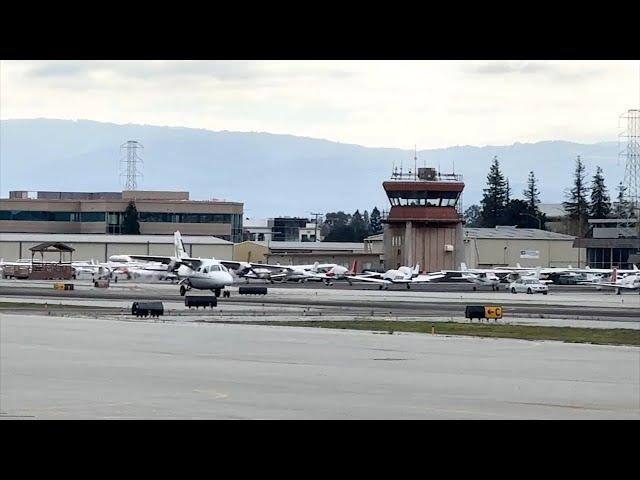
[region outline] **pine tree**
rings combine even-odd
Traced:
[[[630,216],[630,202],[626,198],[626,192],[627,188],[621,181],[616,188],[617,192],[616,202],[614,202],[613,215],[619,218],[626,218]]]
[[[538,204],[540,203],[539,196],[539,192],[537,188],[538,181],[535,176],[533,171],[530,171],[527,183],[527,188],[523,191],[523,195],[528,205],[531,212],[538,212]]]
[[[374,207],[371,213],[369,227],[369,232],[371,235],[375,235],[383,233],[383,227],[381,219],[381,214],[377,207]]]
[[[352,216],[349,225],[356,230],[364,230],[365,226],[363,218],[359,211],[360,210],[356,210]]]
[[[363,220],[365,229],[368,231],[370,230],[370,218],[369,214],[367,210],[366,209],[363,213]]]
[[[498,159],[494,157],[487,179],[487,188],[483,190],[484,194],[481,202],[482,206],[482,224],[486,227],[492,228],[499,224],[499,220],[506,204],[507,191],[505,177],[500,171]]]
[[[138,212],[134,201],[130,201],[126,208],[123,216],[122,231],[123,234],[136,235],[140,235],[140,227],[138,219]]]
[[[586,198],[587,190],[585,183],[586,173],[586,168],[578,155],[576,161],[576,166],[574,174],[574,185],[567,194],[568,201],[563,202],[565,210],[575,226],[575,233],[582,238],[586,233],[587,220],[589,211],[589,205]]]
[[[505,207],[511,200],[511,189],[510,187],[508,177],[506,180],[506,190],[505,203]]]
[[[589,213],[590,217],[594,219],[604,219],[609,217],[611,210],[610,198],[607,192],[602,173],[602,170],[598,165],[596,173],[593,178],[592,182],[591,199]]]

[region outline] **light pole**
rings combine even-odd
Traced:
[[[537,220],[539,224],[539,229],[542,230],[541,225],[541,219],[533,215],[526,213],[519,213],[520,216],[529,216]]]
[[[322,215],[323,214],[319,213],[309,212],[310,214],[315,216],[315,226],[314,241],[317,242],[318,242],[318,234],[317,236],[318,230],[318,217]]]

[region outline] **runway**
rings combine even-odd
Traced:
[[[583,291],[581,286],[574,290],[572,286],[552,286],[548,296],[532,295],[486,290],[470,291],[468,285],[464,291],[394,290],[384,291],[355,288],[338,288],[307,284],[294,286],[268,286],[268,295],[238,295],[238,287],[229,287],[231,298],[219,298],[218,311],[227,312],[235,308],[258,309],[278,308],[284,310],[297,310],[300,314],[347,315],[378,317],[382,316],[404,318],[441,318],[449,320],[463,320],[466,306],[471,305],[502,306],[504,319],[528,318],[530,322],[537,320],[546,325],[553,319],[617,323],[624,328],[638,328],[640,324],[640,295],[634,294],[617,295],[607,291]],[[54,282],[10,281],[0,281],[0,295],[4,298],[45,299],[67,303],[72,300],[106,301],[119,308],[129,308],[134,301],[166,301],[174,309],[185,310],[184,298],[180,296],[176,285],[158,283],[140,284],[123,282],[115,283],[104,289],[95,288],[90,282],[75,281],[75,291],[59,291],[52,288]],[[194,290],[188,295],[206,295],[212,292]]]
[[[88,319],[3,314],[0,324],[0,418],[69,419],[163,418],[188,419],[640,419],[640,348],[607,346],[404,334],[389,335],[358,331],[217,324],[128,322]]]

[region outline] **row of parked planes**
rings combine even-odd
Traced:
[[[333,263],[305,265],[274,265],[259,263],[188,257],[180,233],[176,231],[174,235],[175,256],[133,255],[112,255],[106,263],[91,262],[72,262],[75,279],[90,275],[92,279],[113,279],[117,282],[118,276],[143,281],[169,280],[178,282],[181,296],[191,289],[212,290],[218,298],[226,287],[236,284],[238,279],[243,279],[248,283],[252,278],[269,282],[294,280],[299,282],[322,281],[331,286],[336,281],[376,283],[382,291],[393,285],[405,285],[408,290],[412,285],[433,282],[443,279],[468,281],[473,284],[473,291],[479,286],[488,287],[495,291],[500,290],[500,283],[508,283],[508,290],[514,293],[522,292],[547,294],[550,277],[559,275],[573,279],[571,283],[593,285],[598,288],[613,288],[618,295],[624,290],[640,291],[640,272],[634,264],[633,270],[576,268],[551,268],[503,267],[488,269],[468,269],[463,262],[460,270],[446,270],[421,274],[418,265],[411,267],[401,267],[383,272],[366,271],[357,274],[357,259],[350,269]],[[0,269],[5,265],[24,265],[25,261],[11,262],[0,261]]]

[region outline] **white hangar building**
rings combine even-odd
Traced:
[[[6,261],[14,261],[18,259],[31,259],[31,253],[30,248],[45,242],[58,242],[63,243],[75,249],[73,253],[73,261],[89,261],[93,259],[99,262],[106,262],[111,255],[137,254],[142,255],[175,255],[174,239],[173,235],[121,235],[95,234],[36,234],[14,233],[0,233],[0,257]],[[199,235],[195,236],[183,236],[182,237],[187,253],[193,257],[228,259],[233,259],[233,243],[216,237]],[[60,257],[58,253],[45,254],[45,261],[59,261]],[[63,261],[70,261],[66,253]]]
[[[523,229],[505,226],[493,228],[464,228],[463,242],[464,250],[464,260],[468,268],[488,268],[494,266],[515,266],[519,263],[522,267],[566,267],[570,265],[574,267],[586,267],[586,249],[573,247],[576,237],[538,229]],[[365,238],[365,251],[369,253],[379,253],[384,261],[383,248],[383,233]],[[452,254],[446,250],[437,254],[444,256]],[[456,265],[454,269],[459,269],[461,265]],[[386,265],[387,269],[394,265]]]

